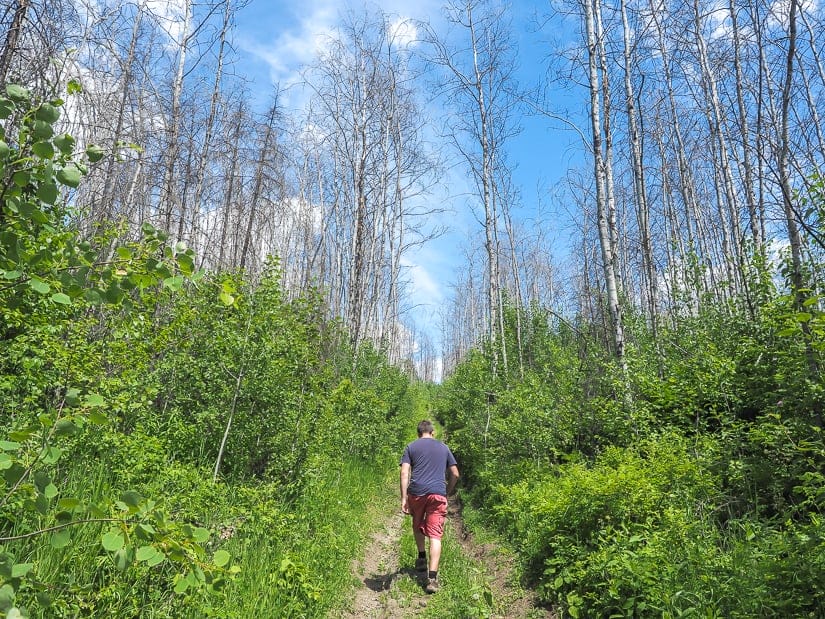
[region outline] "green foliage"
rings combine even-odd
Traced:
[[[0,495],[0,583],[3,593],[0,610],[9,615],[24,612],[29,600],[40,606],[58,607],[65,602],[65,590],[45,581],[36,562],[21,563],[19,557],[30,556],[30,542],[68,556],[79,532],[104,523],[97,546],[102,560],[97,569],[127,572],[137,563],[152,568],[161,564],[177,565],[181,572],[173,578],[201,591],[213,588],[222,580],[227,562],[211,563],[204,550],[209,531],[174,523],[156,501],[131,490],[91,497],[65,490],[65,471],[80,454],[79,443],[108,427],[118,403],[108,395],[114,385],[100,369],[101,347],[88,336],[96,324],[95,312],[136,308],[157,297],[147,289],[173,288],[179,277],[194,275],[192,252],[181,247],[171,248],[165,244],[165,235],[146,225],[142,242],[118,246],[113,259],[103,260],[95,247],[65,225],[71,214],[59,189],[76,189],[87,166],[74,152],[75,141],[68,134],[57,135],[53,127],[60,117],[61,99],[35,103],[25,89],[11,84],[0,99],[0,116],[9,120],[0,136],[0,277],[7,283],[0,286],[0,350],[0,389],[7,414],[3,430],[8,439],[0,442],[0,469],[3,473]],[[85,162],[99,160],[101,151],[92,146],[85,151]]]
[[[816,616],[822,607],[825,584],[822,579],[823,440],[821,368],[825,358],[825,325],[820,290],[786,291],[777,289],[764,257],[753,250],[747,299],[719,307],[689,297],[672,308],[673,323],[658,324],[655,333],[641,318],[628,313],[627,372],[621,371],[589,336],[587,324],[571,334],[570,326],[533,319],[523,340],[524,372],[492,377],[488,360],[472,352],[442,386],[435,402],[469,486],[470,497],[519,552],[529,580],[561,615],[577,617],[679,617]],[[515,352],[513,335],[507,343],[510,360]]]
[[[356,550],[366,493],[355,502],[342,474],[357,461],[383,479],[384,455],[400,450],[403,430],[411,425],[408,380],[368,347],[356,356],[338,343],[346,339],[336,325],[324,322],[324,309],[315,295],[288,301],[282,291],[277,261],[254,283],[242,274],[209,275],[195,271],[193,252],[146,223],[139,242],[118,242],[123,229],[101,226],[99,238],[85,239],[71,226],[73,208],[66,203],[88,167],[106,154],[94,145],[77,154],[74,140],[56,129],[63,101],[34,102],[25,89],[11,85],[0,98],[0,118],[7,121],[0,137],[0,456],[0,616],[138,616],[173,617],[305,615],[330,605],[346,582],[324,583],[331,569],[343,574]],[[314,549],[319,534],[332,541],[341,522],[348,536],[321,553]],[[257,603],[260,590],[272,591],[265,605],[239,613],[238,595]],[[239,564],[264,576],[260,581],[239,571]]]

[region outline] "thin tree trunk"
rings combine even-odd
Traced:
[[[163,197],[165,211],[164,230],[170,232],[173,214],[178,200],[175,189],[175,168],[180,148],[179,141],[179,136],[181,121],[181,101],[183,86],[185,65],[189,38],[188,34],[191,14],[191,0],[184,0],[184,18],[180,36],[178,63],[175,77],[172,85],[171,106],[171,115],[168,121],[167,129],[168,139],[168,149],[166,155],[166,165],[163,186],[164,193]]]
[[[762,216],[758,209],[754,189],[753,155],[751,151],[749,123],[744,93],[744,80],[741,59],[741,43],[737,12],[734,0],[729,0],[729,9],[732,22],[732,32],[734,47],[734,63],[737,106],[739,117],[739,130],[741,134],[742,148],[742,162],[744,182],[744,189],[749,217],[750,229],[754,241],[756,253],[762,254],[764,250],[764,241]]]
[[[276,100],[270,109],[264,131],[264,137],[256,167],[255,182],[249,204],[250,209],[241,252],[239,266],[241,270],[245,269],[252,241],[252,235],[256,220],[257,208],[261,195],[263,184],[264,170],[270,154],[271,139],[274,133],[274,127],[278,109]]]
[[[607,296],[607,302],[615,356],[624,364],[624,350],[625,346],[622,317],[618,294],[618,289],[615,266],[615,250],[609,222],[609,209],[605,173],[606,168],[603,155],[602,136],[603,127],[601,117],[602,104],[600,98],[599,59],[599,44],[596,37],[596,22],[594,2],[599,0],[584,0],[585,20],[588,54],[590,105],[590,115],[592,134],[592,149],[594,160],[594,175],[596,191],[597,225],[600,243]]]
[[[791,104],[791,89],[793,84],[794,60],[796,53],[798,0],[790,0],[788,19],[788,48],[786,60],[786,69],[781,102],[780,148],[778,166],[779,179],[782,191],[783,204],[792,258],[791,282],[794,288],[797,309],[801,311],[807,298],[805,277],[803,273],[802,241],[796,217],[796,210],[793,204],[793,193],[789,177],[788,162],[790,150],[789,127],[789,116]],[[817,382],[820,378],[819,362],[811,345],[810,324],[802,321],[801,326],[805,335],[806,349],[806,357],[811,380]],[[823,427],[822,408],[822,401],[815,395],[812,407],[815,420],[819,428]]]
[[[8,74],[12,59],[17,49],[17,46],[30,3],[30,0],[18,0],[10,28],[7,32],[0,57],[0,84],[4,84],[7,82]]]
[[[193,226],[193,240],[197,241],[198,229],[198,223],[200,215],[200,205],[202,197],[211,144],[217,113],[221,82],[223,75],[223,66],[226,41],[231,19],[231,0],[224,0],[225,8],[219,46],[216,71],[210,103],[210,110],[205,125],[205,134],[196,173],[196,184],[192,201],[193,212],[192,216]]]
[[[626,108],[631,149],[631,161],[634,185],[634,197],[640,236],[642,267],[642,289],[649,321],[655,338],[657,330],[656,299],[656,276],[654,270],[649,211],[640,133],[637,120],[636,99],[632,80],[631,45],[631,33],[627,13],[626,0],[621,0],[620,5],[624,36],[624,76]]]

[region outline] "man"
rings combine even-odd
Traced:
[[[456,460],[448,447],[434,438],[434,427],[431,421],[425,420],[418,423],[417,432],[419,438],[406,446],[401,461],[400,477],[401,509],[403,513],[412,515],[412,523],[418,554],[415,564],[416,571],[423,573],[429,568],[425,592],[434,594],[439,588],[437,575],[441,552],[441,542],[447,510],[447,495],[451,494],[459,478],[459,473]],[[425,542],[429,538],[429,565],[426,557]]]

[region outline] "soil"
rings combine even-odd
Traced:
[[[409,568],[399,568],[398,550],[405,520],[403,513],[395,512],[385,519],[368,544],[363,557],[353,563],[353,575],[360,583],[347,610],[336,616],[342,619],[360,618],[369,619],[403,619],[420,615],[426,609],[428,596],[423,592],[411,595],[407,586],[403,592],[398,586],[400,580],[406,578],[416,581],[419,575]],[[493,544],[478,544],[465,526],[461,513],[460,500],[451,498],[447,526],[451,527],[452,537],[458,541],[466,555],[487,567],[486,577],[498,607],[507,609],[505,613],[493,615],[494,619],[554,619],[555,615],[550,611],[537,607],[534,596],[529,592],[513,586],[513,558],[505,555]]]

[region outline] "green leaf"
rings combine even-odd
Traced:
[[[25,617],[22,613],[20,609],[16,607],[12,607],[7,611],[6,615],[6,619],[25,619]]]
[[[33,277],[29,282],[30,288],[37,292],[41,294],[46,294],[51,290],[50,285],[35,277]]]
[[[96,305],[102,303],[102,297],[99,291],[95,289],[91,288],[84,291],[84,298],[90,303]]]
[[[35,597],[38,603],[43,606],[47,607],[52,605],[53,601],[51,597],[47,592],[43,591],[39,591],[35,593]]]
[[[167,558],[162,552],[158,551],[154,556],[147,560],[147,566],[152,567],[161,563]]]
[[[34,506],[37,511],[42,515],[47,515],[49,511],[49,502],[43,494],[38,494],[34,501]]]
[[[74,188],[79,186],[82,176],[81,170],[73,163],[69,163],[63,168],[58,171],[56,175],[57,180],[62,184]]]
[[[79,389],[75,387],[72,387],[67,389],[65,396],[66,403],[72,406],[76,406],[79,402]]]
[[[70,511],[76,508],[80,505],[80,500],[74,497],[65,497],[58,500],[58,507],[61,509]]]
[[[137,508],[144,499],[139,493],[131,490],[127,490],[121,494],[121,500],[126,504],[132,507]]]
[[[71,300],[69,296],[64,293],[55,293],[50,297],[53,302],[60,304],[67,305],[71,305]]]
[[[108,422],[108,417],[103,413],[97,410],[92,410],[88,416],[88,421],[93,424],[98,425],[102,425]]]
[[[14,599],[15,595],[14,588],[10,584],[6,583],[0,589],[0,610],[8,608],[12,603]]]
[[[176,276],[174,277],[169,277],[163,280],[163,285],[173,291],[179,291],[183,284],[184,280],[183,276]]]
[[[207,541],[210,537],[210,533],[208,529],[202,527],[198,527],[193,530],[192,537],[195,541],[199,543],[203,543]]]
[[[29,171],[24,170],[20,170],[15,172],[12,176],[12,182],[18,187],[26,187],[29,183],[31,179],[31,175]]]
[[[74,138],[68,134],[64,134],[54,138],[53,142],[59,149],[64,155],[71,155],[73,151],[75,142]]]
[[[34,473],[33,478],[36,487],[42,493],[46,486],[51,483],[51,478],[46,471],[41,470]]]
[[[32,147],[32,152],[42,159],[52,159],[55,153],[54,148],[51,142],[45,141],[41,141],[33,144]]]
[[[35,110],[34,117],[39,120],[52,124],[58,120],[60,116],[60,109],[48,103],[43,103]]]
[[[11,572],[11,578],[20,578],[26,575],[33,569],[34,565],[33,563],[24,563],[22,564],[17,564],[13,565]]]
[[[52,483],[50,483],[44,488],[43,493],[46,498],[50,500],[57,496],[59,492],[57,487]]]
[[[15,451],[20,450],[21,444],[17,442],[4,440],[0,440],[0,450],[5,451]]]
[[[19,482],[20,480],[26,472],[26,469],[16,462],[14,462],[11,467],[8,467],[3,474],[3,478],[8,485],[13,485]]]
[[[56,423],[55,428],[55,436],[71,435],[77,432],[77,427],[73,421],[69,419],[61,419]]]
[[[53,533],[50,540],[50,544],[52,548],[59,549],[64,547],[68,545],[71,541],[71,535],[68,527]]]
[[[229,306],[233,305],[235,302],[235,297],[232,295],[224,291],[219,294],[219,299],[224,305]]]
[[[59,191],[57,185],[53,183],[41,183],[37,189],[37,197],[43,202],[47,204],[53,204],[56,202],[59,195]]]
[[[125,541],[122,532],[118,529],[112,529],[102,536],[101,543],[104,549],[110,552],[116,552],[124,547]]]
[[[158,553],[154,546],[147,545],[137,549],[135,557],[138,562],[146,562],[155,557]]]
[[[67,84],[67,93],[70,95],[77,94],[82,92],[82,87],[79,81],[75,79],[71,79]]]
[[[9,280],[13,280],[17,279],[22,275],[21,271],[17,270],[12,270],[8,271],[2,271],[2,278]]]
[[[175,583],[174,588],[174,592],[178,594],[183,594],[187,590],[189,586],[189,582],[187,578],[179,574]]]
[[[0,119],[4,120],[13,114],[14,110],[14,105],[12,101],[3,97],[0,97]]]
[[[58,447],[51,445],[49,445],[42,451],[41,458],[44,464],[55,464],[59,460],[62,455],[62,450]]]
[[[94,163],[100,160],[105,154],[103,150],[100,146],[96,145],[89,145],[86,149],[86,154],[90,162]]]
[[[40,120],[35,120],[32,124],[32,133],[35,138],[39,140],[45,140],[50,138],[54,135],[54,131],[50,123]]]
[[[29,91],[25,88],[19,85],[15,84],[8,84],[5,89],[7,94],[9,98],[15,101],[26,101],[30,99],[30,95]]]
[[[114,554],[113,559],[116,568],[120,571],[125,571],[131,562],[129,552],[126,548],[118,549]]]
[[[227,565],[231,558],[230,553],[222,549],[215,551],[213,558],[213,562],[216,566],[221,567]]]
[[[105,398],[101,395],[96,393],[90,393],[85,396],[82,404],[86,407],[102,407],[106,406],[106,402]]]

